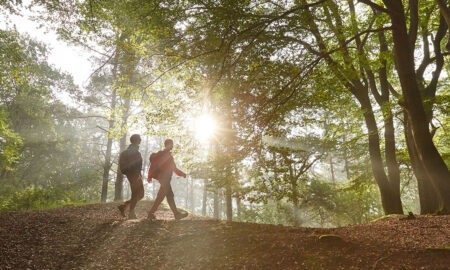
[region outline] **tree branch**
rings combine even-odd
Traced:
[[[389,13],[389,10],[369,0],[359,0],[357,1],[365,4],[373,8],[374,9],[384,13]]]

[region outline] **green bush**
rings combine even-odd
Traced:
[[[33,187],[29,187],[22,191],[16,192],[12,194],[2,201],[0,205],[0,211],[16,211],[23,210],[40,209],[60,207],[66,205],[70,205],[84,203],[76,199],[71,194],[66,192],[59,189],[51,188],[46,189]]]

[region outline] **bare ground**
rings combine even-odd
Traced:
[[[124,220],[119,217],[115,203],[67,207],[43,211],[5,212],[0,213],[0,269],[434,269],[450,269],[450,216],[419,216],[412,220],[401,220],[399,216],[390,217],[366,224],[330,229],[307,228],[219,221],[193,216],[176,222],[169,211],[163,209],[157,213],[158,222],[145,221],[145,210],[149,208],[149,202],[140,202],[137,213],[140,219],[134,220]],[[319,237],[327,234],[339,235],[340,239],[332,237],[319,239]]]

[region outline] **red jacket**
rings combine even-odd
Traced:
[[[174,171],[178,176],[185,176],[185,173],[178,169],[171,154],[169,150],[162,150],[155,153],[150,154],[150,165],[148,173],[148,181],[150,182],[153,177],[158,180],[167,179],[171,179]]]

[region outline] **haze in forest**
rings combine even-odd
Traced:
[[[450,210],[450,135],[448,71],[450,9],[445,1],[306,1],[90,1],[24,1],[0,0],[2,21],[0,36],[0,208],[5,211],[59,207],[64,205],[127,200],[131,196],[128,182],[117,166],[119,154],[129,145],[129,137],[135,133],[141,134],[140,151],[144,160],[142,175],[146,179],[151,154],[162,149],[164,140],[171,137],[176,144],[172,152],[178,166],[189,175],[185,180],[175,176],[172,181],[177,205],[193,214],[213,217],[217,219],[302,226],[333,227],[367,222],[385,214],[448,214]],[[158,181],[144,182],[145,200],[154,200],[159,187]]]

